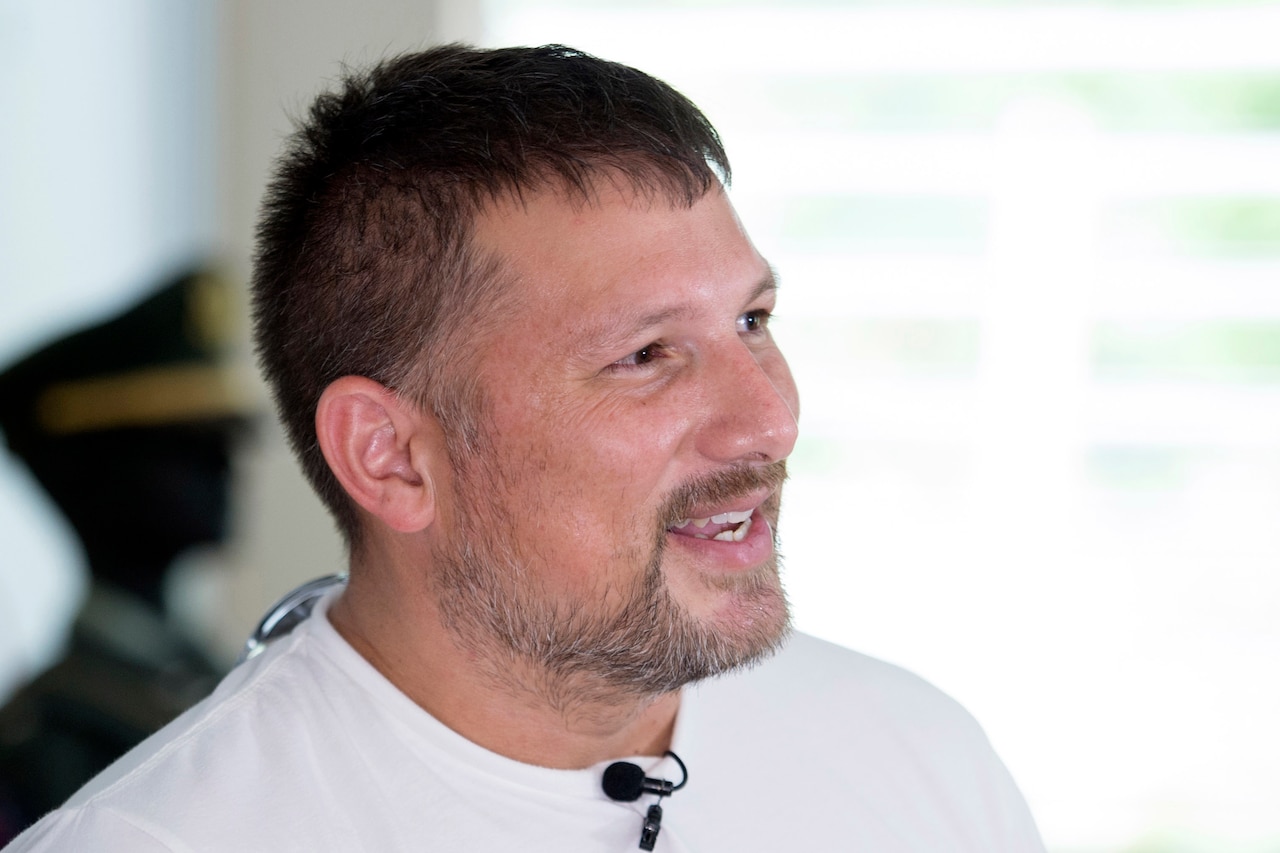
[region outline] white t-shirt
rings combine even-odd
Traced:
[[[340,637],[327,620],[323,601],[310,619],[262,655],[232,671],[213,695],[131,752],[7,848],[12,853],[57,850],[133,853],[157,851],[451,851],[521,853],[637,850],[644,815],[654,796],[623,804],[607,798],[600,785],[605,765],[571,772],[526,765],[488,751],[448,729],[403,695]],[[658,853],[713,853],[717,851],[1043,851],[1026,805],[976,723],[955,703],[919,679],[897,668],[799,634],[779,654],[755,668],[686,689],[672,746],[690,770],[688,786],[660,802],[664,810]],[[678,781],[682,775],[671,759],[631,758],[652,776]]]

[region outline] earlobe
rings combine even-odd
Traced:
[[[414,439],[422,429],[422,415],[385,386],[364,377],[348,376],[334,381],[324,391],[317,407],[315,426],[320,448],[329,466],[345,490],[359,506],[398,532],[414,532],[425,528],[434,520],[435,499],[428,459],[422,458],[422,443]]]

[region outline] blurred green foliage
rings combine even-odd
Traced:
[[[928,251],[934,249],[953,251],[981,251],[988,227],[987,202],[981,198],[942,196],[872,195],[794,197],[784,203],[781,220],[781,234],[791,245],[817,251],[856,251],[862,249]]]
[[[1183,487],[1195,462],[1195,451],[1184,447],[1164,447],[1144,445],[1104,445],[1090,448],[1086,460],[1091,480],[1105,487],[1139,491],[1170,492]]]
[[[1094,329],[1092,361],[1101,378],[1115,379],[1234,382],[1280,382],[1280,320],[1243,321],[1204,321],[1172,324],[1111,322],[1098,324]]]
[[[979,353],[980,327],[978,319],[805,317],[786,319],[788,334],[800,342],[808,358],[843,366],[856,372],[878,374],[888,373],[935,376],[969,374],[976,370]]]
[[[1104,219],[1107,240],[1122,247],[1126,242],[1149,248],[1153,238],[1158,247],[1174,253],[1203,256],[1255,258],[1280,255],[1280,196],[1223,197],[1190,197],[1132,202],[1111,207]]]
[[[830,130],[880,132],[980,132],[992,129],[1010,104],[1021,98],[1042,98],[1075,103],[1090,115],[1099,129],[1118,132],[1186,132],[1263,131],[1280,129],[1280,73],[1110,73],[950,74],[884,74],[843,76],[763,75],[754,79],[735,78],[732,84],[717,88],[723,111],[749,117],[767,129],[784,120],[789,130]]]

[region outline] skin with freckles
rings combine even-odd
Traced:
[[[796,438],[797,390],[767,327],[777,294],[774,279],[718,187],[687,208],[601,179],[595,199],[581,203],[551,189],[492,205],[475,225],[475,247],[498,258],[515,299],[476,330],[469,364],[485,402],[483,446],[464,454],[444,440],[428,415],[405,407],[393,393],[355,377],[322,400],[317,432],[341,482],[376,520],[347,592],[330,613],[337,628],[390,679],[441,720],[478,743],[514,758],[554,766],[583,766],[618,755],[661,751],[667,745],[681,685],[754,661],[774,649],[788,629],[774,540],[784,465]],[[687,522],[729,512],[750,514],[749,525],[726,520],[703,530]],[[346,474],[327,446],[346,447],[363,461]],[[325,432],[358,436],[343,446]],[[358,471],[381,472],[377,486]],[[704,538],[725,528],[727,541]],[[368,404],[354,409],[357,392]]]

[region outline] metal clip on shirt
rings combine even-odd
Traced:
[[[347,584],[347,577],[344,573],[311,580],[289,592],[270,608],[247,641],[237,660],[238,665],[261,654],[269,644],[287,635],[299,624],[309,618],[317,601],[333,588]]]

